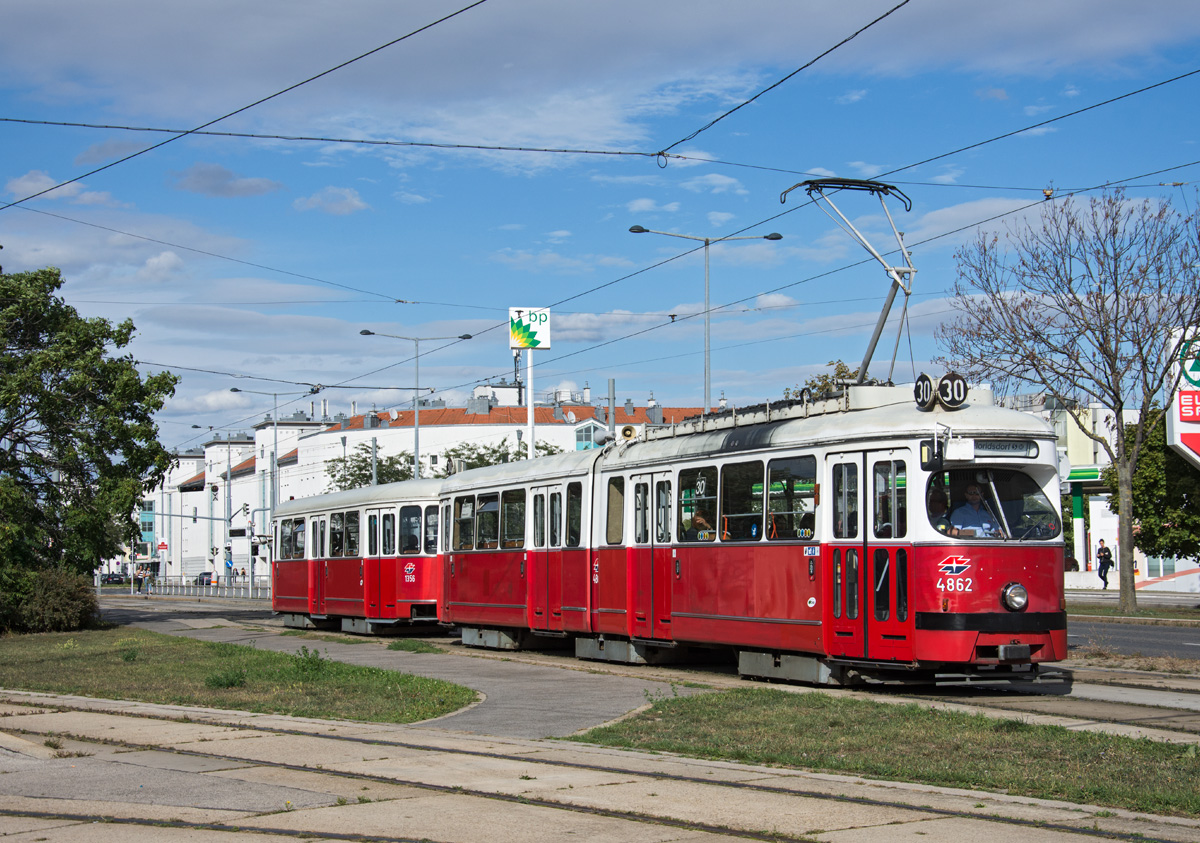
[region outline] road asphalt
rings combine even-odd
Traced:
[[[557,739],[636,711],[658,695],[692,692],[667,673],[600,675],[580,663],[568,669],[523,659],[505,661],[462,654],[420,654],[319,640],[325,657],[436,676],[477,689],[482,703],[435,721],[411,725],[365,724],[0,690],[0,835],[23,841],[185,841],[269,841],[300,836],[316,840],[542,841],[698,841],[766,838],[832,841],[923,841],[927,843],[1076,841],[1080,836],[1200,842],[1200,821],[1154,816],[1046,800],[601,748]],[[234,604],[211,605],[202,613],[164,601],[104,599],[111,619],[172,634],[291,651],[310,641],[283,636]],[[1019,719],[1117,731],[1085,718],[1009,713]],[[1152,730],[1134,729],[1128,733],[1156,737]],[[1196,737],[1173,735],[1194,745]]]

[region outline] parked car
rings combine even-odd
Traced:
[[[125,578],[122,574],[116,573],[104,573],[101,578],[101,585],[120,585],[126,582]]]
[[[213,581],[213,574],[210,572],[203,572],[194,579],[194,584],[199,585],[211,585]]]

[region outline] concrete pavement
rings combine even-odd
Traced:
[[[31,841],[230,841],[231,832],[267,841],[301,834],[315,840],[547,841],[710,841],[770,837],[824,841],[889,841],[1031,843],[1131,836],[1154,840],[1200,841],[1200,821],[1148,816],[1045,800],[625,751],[553,741],[483,736],[422,727],[325,721],[190,708],[4,692],[0,720],[10,735],[0,746],[0,834]]]
[[[412,725],[368,724],[4,691],[0,699],[0,835],[28,841],[233,841],[232,833],[255,839],[388,840],[556,842],[585,835],[591,841],[707,841],[762,838],[843,841],[1054,843],[1090,836],[1200,842],[1200,823],[1045,800],[600,748],[553,740],[636,710],[655,695],[691,692],[665,670],[644,671],[655,679],[596,674],[584,663],[568,669],[532,662],[390,651],[381,646],[320,641],[316,645],[329,658],[405,670],[460,682],[483,692],[485,703],[433,722]],[[287,636],[234,604],[198,612],[163,601],[106,602],[114,618],[163,632],[291,651],[314,642]],[[1105,728],[1093,721],[1025,713],[1017,716],[1079,728]],[[705,674],[714,684],[737,683],[736,677]]]

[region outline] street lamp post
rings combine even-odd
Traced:
[[[695,236],[647,229],[639,225],[634,225],[628,230],[634,234],[651,233],[703,242],[705,271],[704,294],[704,415],[708,414],[712,409],[711,396],[710,331],[710,294],[709,271],[709,247],[711,243],[739,240],[764,239],[771,241],[782,240],[782,235],[775,233],[758,236],[736,236],[713,238]]]
[[[414,390],[414,433],[413,456],[413,473],[414,479],[421,479],[421,467],[419,453],[419,412],[420,390],[419,369],[420,341],[455,340],[468,340],[472,338],[472,334],[465,334],[454,336],[428,337],[411,337],[371,331],[363,328],[359,334],[366,336],[380,336],[399,339],[414,342],[415,381]]]

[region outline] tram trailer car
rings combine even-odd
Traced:
[[[297,628],[332,627],[355,633],[377,633],[414,624],[436,624],[438,599],[442,582],[437,543],[438,498],[441,480],[420,480],[380,485],[279,503],[274,514],[274,543],[272,609],[283,616],[284,625]]]
[[[465,645],[510,649],[572,643],[578,657],[640,663],[678,660],[694,647],[733,650],[742,675],[829,684],[975,678],[1015,681],[1037,678],[1040,666],[1066,657],[1066,632],[1056,439],[1050,426],[1033,416],[994,406],[990,391],[977,389],[956,408],[919,408],[905,388],[852,385],[838,398],[699,419],[592,450],[464,472],[443,481],[440,492],[441,622],[460,627]],[[973,527],[959,527],[932,507],[944,495],[952,512],[965,503],[968,486],[983,492]]]

